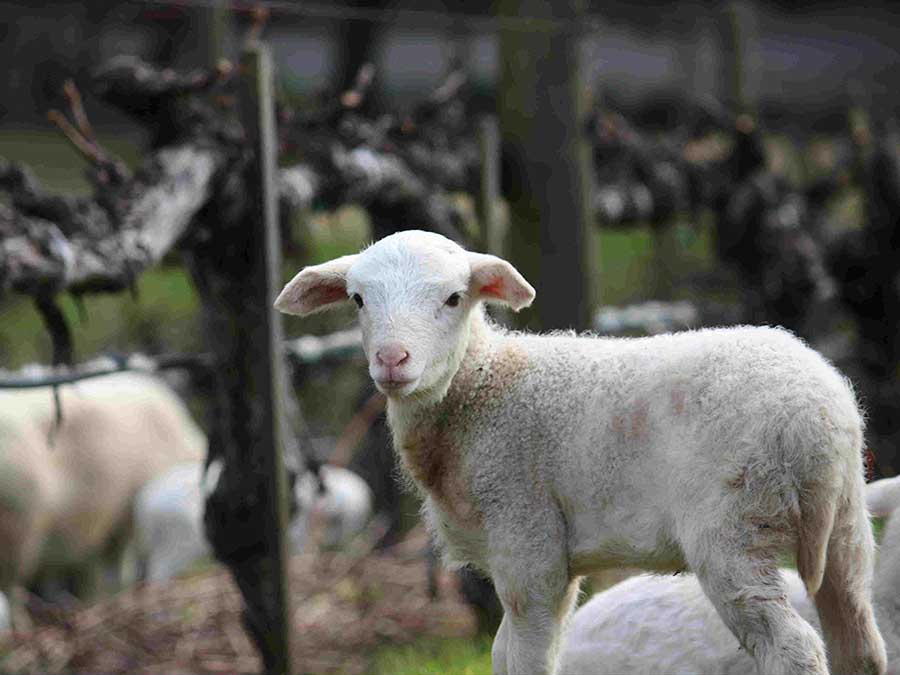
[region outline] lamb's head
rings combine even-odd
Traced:
[[[289,282],[276,300],[275,307],[282,312],[304,316],[349,300],[356,302],[370,374],[379,390],[392,397],[401,398],[445,389],[462,361],[468,345],[473,316],[481,317],[481,302],[500,303],[517,311],[533,302],[534,290],[510,263],[494,256],[470,252],[441,235],[419,231],[405,231],[384,238],[361,252],[304,269]]]

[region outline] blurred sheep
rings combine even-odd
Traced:
[[[51,387],[0,391],[0,589],[15,604],[16,588],[28,584],[56,583],[70,577],[75,595],[88,598],[100,588],[104,565],[116,570],[114,584],[120,585],[131,534],[134,499],[144,484],[173,466],[186,461],[200,461],[206,450],[206,439],[179,398],[158,379],[144,374],[121,373],[57,387],[62,410],[60,420]]]
[[[214,486],[221,468],[219,462],[214,462],[205,473],[201,461],[176,466],[147,484],[137,497],[135,518],[138,555],[144,578],[151,581],[160,581],[179,575],[213,555],[203,529],[204,497]],[[364,529],[372,513],[372,495],[368,485],[355,473],[339,467],[324,465],[319,468],[319,477],[309,470],[298,478],[295,488],[299,509],[290,526],[289,537],[291,552],[298,553],[304,549],[312,526],[319,522],[324,523],[321,544],[327,547],[337,547],[347,543]]]

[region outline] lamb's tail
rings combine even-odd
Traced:
[[[800,509],[801,513],[798,545],[796,557],[797,569],[810,597],[815,596],[822,584],[826,569],[828,548],[834,528],[837,509],[837,498],[823,499],[821,494],[816,494],[817,500],[801,498]]]
[[[846,471],[836,477],[835,490],[822,489],[811,491],[801,501],[801,522],[797,558],[798,571],[816,605],[828,650],[832,673],[856,673],[879,674],[886,670],[886,654],[883,640],[876,626],[871,601],[871,585],[873,570],[874,540],[865,503],[864,486],[861,467],[847,467]]]

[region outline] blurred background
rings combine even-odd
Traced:
[[[464,2],[243,2],[174,0],[170,2],[0,3],[0,226],[0,240],[33,235],[31,216],[57,223],[47,194],[98,205],[116,217],[103,195],[122,186],[98,177],[105,165],[83,143],[122,163],[125,185],[147,159],[176,144],[219,148],[218,177],[229,174],[249,137],[234,118],[243,69],[233,67],[249,44],[261,40],[273,54],[284,279],[304,265],[334,258],[399,229],[426,228],[509,258],[538,288],[536,307],[521,317],[497,315],[497,320],[540,329],[569,328],[629,336],[732,323],[780,324],[799,334],[849,374],[869,414],[867,461],[873,476],[899,473],[900,286],[897,271],[900,183],[896,133],[900,55],[895,45],[898,11],[893,3],[670,2],[500,1],[476,9]],[[297,661],[302,672],[489,672],[489,632],[498,617],[489,586],[475,576],[443,572],[418,522],[418,498],[399,487],[381,407],[356,348],[351,308],[325,316],[286,321],[286,337],[317,336],[290,352],[288,372],[298,404],[293,424],[295,500],[303,517],[291,569]],[[244,634],[238,592],[199,542],[196,560],[155,578],[144,569],[124,590],[81,598],[69,581],[57,583],[55,593],[22,574],[24,622],[5,640],[0,657],[3,672],[218,672],[259,670],[253,639]],[[185,236],[119,293],[54,290],[77,364],[102,354],[199,354],[211,345],[196,261],[232,234],[209,225],[208,206],[199,207]],[[15,285],[10,244],[0,257],[0,366],[8,372],[60,359],[34,288]],[[156,501],[190,522],[181,539],[202,538],[200,481],[213,452],[179,483],[164,481]],[[178,369],[164,375],[206,434],[214,434],[216,376]],[[112,95],[119,69],[138,80],[139,63],[153,76],[133,89],[148,99]],[[47,117],[50,110],[68,111],[76,132]],[[193,74],[195,82],[171,94],[175,74]],[[17,167],[27,167],[40,189],[29,193]],[[344,471],[329,488],[321,464]],[[86,234],[59,226],[69,241]],[[139,513],[137,490],[125,510]],[[315,475],[318,487],[302,488],[307,474]],[[177,547],[163,536],[152,546]],[[85,96],[73,104],[72,85]]]

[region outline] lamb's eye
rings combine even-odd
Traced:
[[[358,293],[354,293],[351,297],[358,307],[358,308],[362,308],[364,305],[363,299],[362,298]]]
[[[461,297],[460,293],[456,292],[447,297],[445,304],[450,307],[457,307],[460,301]]]

